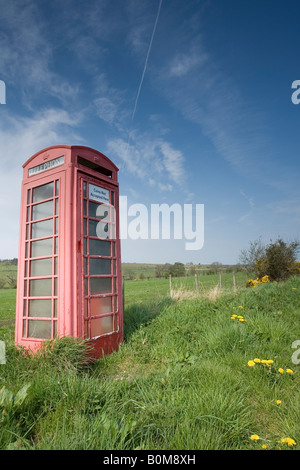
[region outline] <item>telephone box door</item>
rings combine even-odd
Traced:
[[[79,173],[78,177],[80,216],[80,239],[79,244],[80,248],[81,266],[81,308],[78,309],[81,319],[79,319],[84,337],[91,341],[98,355],[106,354],[116,349],[122,337],[122,298],[120,255],[119,228],[117,223],[118,215],[118,187],[84,174]]]

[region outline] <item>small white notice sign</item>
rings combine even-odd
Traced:
[[[89,184],[89,199],[91,199],[98,202],[109,204],[109,190],[108,190],[92,184]]]

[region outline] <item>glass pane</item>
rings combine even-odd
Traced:
[[[92,258],[90,258],[90,275],[98,275],[111,274],[111,263],[110,259]]]
[[[27,337],[26,334],[26,320],[23,320],[23,331],[22,335],[23,337]]]
[[[59,213],[59,199],[55,199],[55,215],[58,215]]]
[[[43,200],[48,199],[53,197],[53,182],[34,188],[33,191],[33,202],[38,202]]]
[[[35,241],[31,243],[31,257],[37,257],[51,255],[52,253],[52,247],[53,243],[52,242],[52,238],[50,238],[43,240]]]
[[[96,218],[100,220],[103,220],[108,221],[110,217],[109,218],[110,211],[109,207],[105,205],[89,201],[89,217]]]
[[[36,299],[34,300],[29,300],[29,311],[28,315],[32,317],[51,317],[51,299]]]
[[[106,316],[108,317],[104,317],[96,319],[91,320],[91,338],[94,338],[108,333],[113,332],[113,317],[111,316]]]
[[[30,204],[31,200],[31,190],[29,189],[27,193],[27,204]]]
[[[94,239],[90,239],[89,243],[90,245],[90,255],[108,256],[110,257],[111,256],[110,249],[110,242],[106,241],[98,240]]]
[[[54,216],[53,215],[53,201],[54,200],[43,203],[37,204],[32,206],[32,220],[36,220]]]
[[[28,337],[32,338],[47,339],[51,339],[51,321],[34,320],[30,320],[29,322],[28,320]]]
[[[90,298],[90,316],[100,315],[103,314],[112,312],[112,297],[93,297],[95,298]]]
[[[52,294],[52,279],[40,279],[36,280],[31,280],[30,283],[30,292],[29,296],[32,297],[36,297],[51,296]]]
[[[30,274],[31,277],[38,277],[43,276],[52,275],[52,258],[46,258],[46,259],[31,261],[30,266],[31,267]]]
[[[90,285],[91,295],[96,294],[112,293],[111,288],[111,278],[90,278]]]
[[[53,324],[53,332],[54,338],[57,334],[57,321],[54,321]]]
[[[54,304],[54,308],[53,315],[55,319],[57,316],[57,299],[55,299],[53,300]]]
[[[89,235],[93,237],[97,237],[100,239],[106,239],[110,238],[109,228],[109,224],[104,222],[98,221],[89,220]]]
[[[59,194],[59,180],[56,180],[55,183],[55,195],[58,196]]]
[[[32,238],[40,238],[52,235],[53,231],[53,219],[49,219],[41,222],[32,223]]]

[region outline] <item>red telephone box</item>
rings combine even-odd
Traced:
[[[123,337],[123,316],[121,266],[119,229],[119,202],[118,169],[105,155],[88,147],[57,145],[42,150],[31,157],[23,166],[23,175],[21,201],[20,230],[15,343],[35,351],[43,341],[58,337],[69,336],[86,338],[93,346],[93,356],[98,357],[116,350]]]

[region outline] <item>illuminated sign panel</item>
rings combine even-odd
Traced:
[[[60,157],[53,159],[29,169],[28,172],[28,176],[32,176],[39,173],[46,171],[61,165],[64,164],[64,156],[60,156]]]

